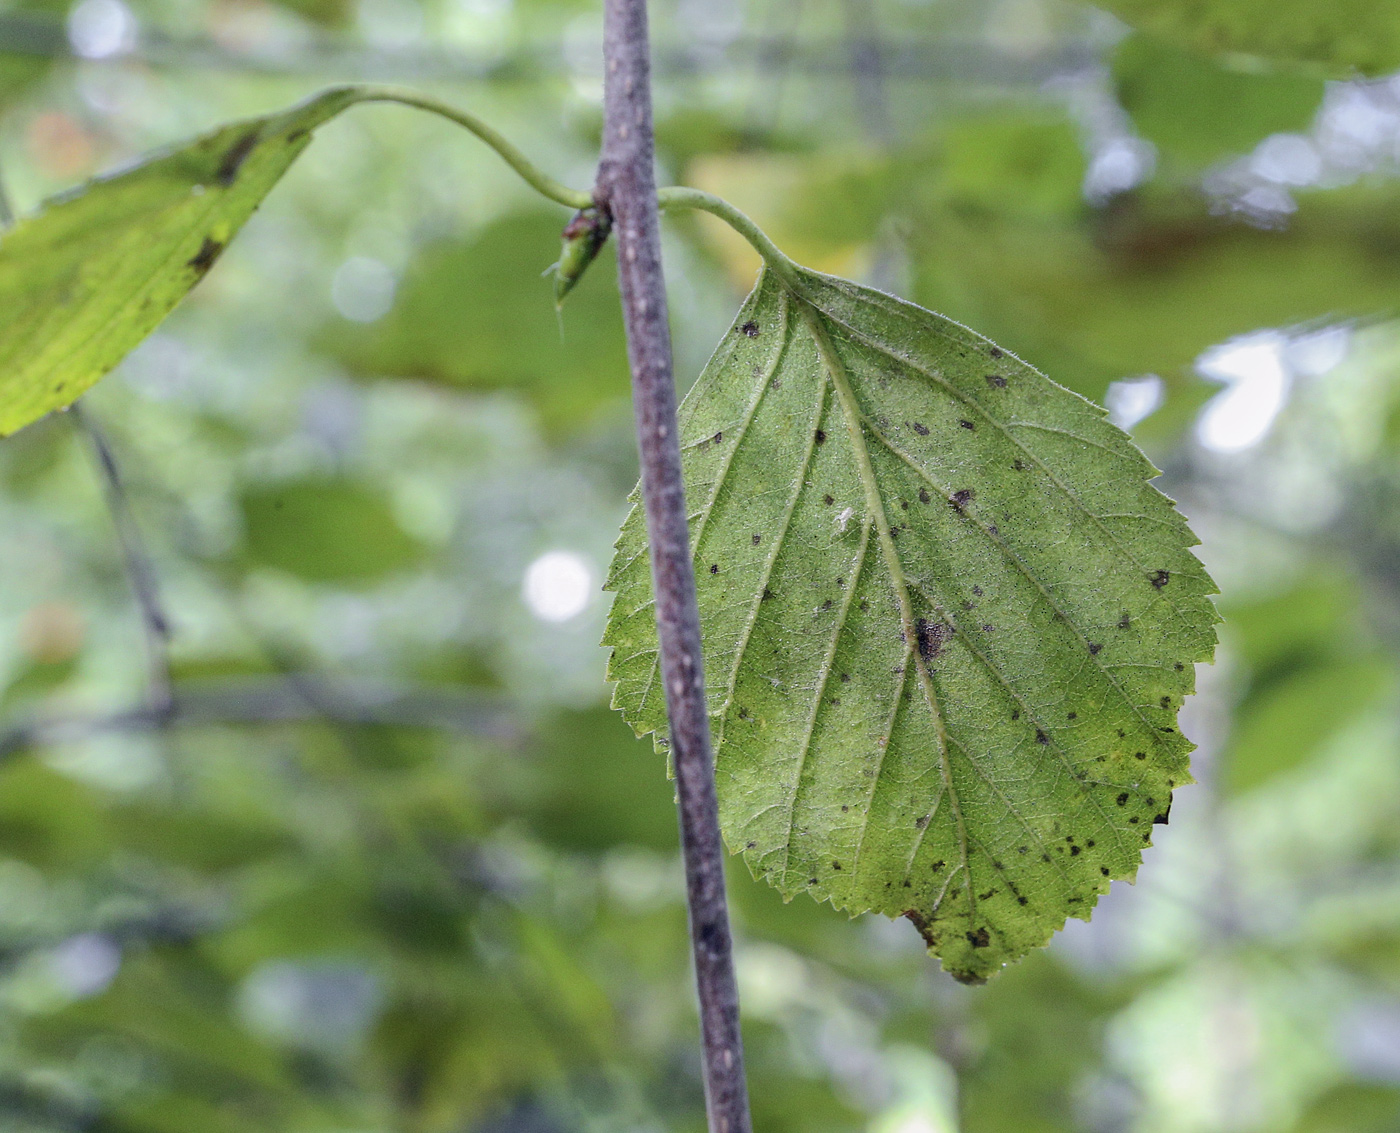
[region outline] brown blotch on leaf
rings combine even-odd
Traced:
[[[990,946],[990,937],[986,926],[978,928],[975,932],[970,932],[966,933],[966,938],[973,948],[984,948]]]
[[[258,142],[259,130],[254,128],[243,135],[226,151],[215,173],[216,180],[226,188],[233,184],[242,165]]]
[[[953,628],[942,622],[920,619],[916,620],[916,632],[920,654],[926,662],[935,659],[939,654],[943,643],[955,634]]]
[[[200,278],[209,271],[225,247],[223,243],[206,236],[197,253],[187,262],[187,266],[195,269],[197,274]]]
[[[759,337],[759,328],[755,321],[749,320],[740,328],[743,334],[751,338]]]

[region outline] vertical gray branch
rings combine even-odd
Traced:
[[[661,662],[677,791],[703,1045],[705,1088],[711,1133],[750,1133],[750,1122],[724,875],[724,850],[720,836],[702,658],[700,628],[683,483],[655,184],[646,0],[605,0],[604,47],[604,137],[595,198],[612,215],[617,241],[619,280],[627,338],[650,548]]]

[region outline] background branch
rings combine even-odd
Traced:
[[[148,699],[150,707],[157,714],[169,712],[172,702],[169,650],[171,625],[161,602],[156,574],[131,508],[115,456],[104,433],[80,402],[70,406],[70,417],[89,442],[104,489],[104,494],[117,536],[123,563],[140,615],[146,641],[148,669]]]

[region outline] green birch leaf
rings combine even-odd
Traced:
[[[788,897],[805,892],[849,911],[908,916],[955,977],[977,982],[1047,941],[1069,916],[1085,917],[1113,878],[1133,878],[1154,822],[1166,822],[1173,788],[1188,782],[1190,743],[1176,729],[1177,711],[1215,643],[1214,585],[1190,550],[1196,541],[1179,512],[1149,482],[1157,471],[1099,409],[964,327],[908,303],[851,283],[796,268],[797,299],[767,270],[682,408],[682,431],[723,829],[731,847]],[[665,732],[643,515],[636,506],[623,527],[607,586],[617,594],[606,632],[615,704],[640,734]]]
[[[353,89],[337,87],[287,111],[226,126],[184,146],[88,184],[53,201],[0,237],[0,436],[8,435],[53,410],[69,406],[141,342],[204,276],[233,237],[310,140],[312,130],[365,95]]]

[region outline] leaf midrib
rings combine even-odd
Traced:
[[[939,771],[954,820],[968,906],[969,926],[976,921],[976,900],[971,875],[966,824],[952,775],[947,731],[932,678],[919,648],[912,603],[901,560],[898,556],[864,436],[864,420],[843,364],[821,322],[826,313],[801,296],[794,296],[814,338],[824,367],[843,411],[868,509],[877,531],[882,553],[899,608],[905,647],[902,668],[914,663],[925,703],[933,722],[938,743]],[[945,884],[943,895],[947,892],[954,870]]]

